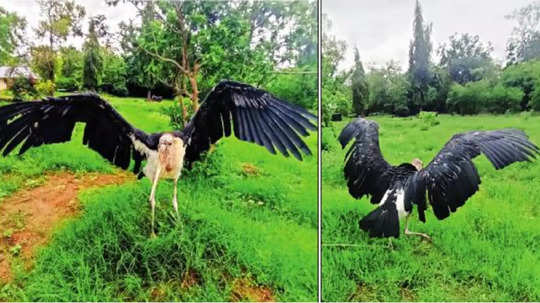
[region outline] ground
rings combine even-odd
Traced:
[[[495,170],[484,156],[474,160],[482,179],[480,190],[461,208],[447,219],[439,222],[429,210],[426,223],[422,225],[414,211],[411,226],[412,231],[424,232],[432,236],[433,244],[416,237],[402,236],[390,245],[388,239],[370,239],[358,226],[358,220],[374,208],[365,197],[360,202],[349,195],[343,176],[343,162],[345,151],[340,148],[335,137],[345,125],[345,120],[323,130],[323,145],[331,149],[322,153],[323,252],[322,256],[323,300],[330,301],[540,301],[540,263],[539,259],[540,239],[539,217],[540,209],[540,160],[533,163],[518,163],[499,171]],[[380,123],[380,143],[384,157],[392,164],[408,162],[417,157],[427,164],[451,136],[459,132],[478,129],[485,130],[512,127],[524,130],[536,144],[540,144],[540,116],[534,116],[527,114],[502,115],[458,116],[442,115],[438,117],[440,124],[430,127],[417,118],[396,118],[381,116],[370,118]]]
[[[0,300],[37,301],[209,301],[245,300],[250,301],[295,300],[316,301],[317,247],[317,179],[316,133],[306,139],[314,154],[302,162],[269,153],[262,147],[229,138],[221,141],[211,156],[184,174],[179,183],[180,220],[172,215],[172,182],[163,181],[158,185],[156,218],[157,238],[150,238],[150,213],[147,199],[151,184],[146,178],[138,181],[112,167],[96,153],[82,146],[82,125],[77,125],[72,142],[30,149],[22,158],[14,155],[0,159],[0,217],[12,225],[1,225],[1,257],[10,261],[8,273],[0,283]],[[118,98],[106,96],[116,109],[137,127],[149,132],[169,129],[169,118],[164,112],[173,102],[149,103],[137,98]],[[31,241],[18,242],[17,234],[26,230],[38,231]],[[51,217],[46,212],[30,210],[45,205],[54,205]],[[113,183],[121,185],[104,186]]]

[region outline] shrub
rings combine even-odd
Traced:
[[[35,88],[39,96],[53,96],[56,89],[56,87],[55,83],[50,80],[45,80],[47,81],[42,81],[36,84]]]
[[[421,120],[421,124],[420,129],[423,130],[428,130],[429,128],[437,125],[440,124],[437,113],[435,112],[431,112],[421,111],[418,115],[418,119]]]
[[[529,102],[529,106],[530,106],[532,110],[539,111],[540,111],[540,83],[537,83],[537,84],[532,94],[531,98]]]
[[[173,105],[163,109],[163,114],[169,116],[170,120],[169,124],[172,128],[177,130],[181,130],[185,127],[183,119],[182,109],[176,101]],[[191,104],[191,100],[187,98],[181,98],[187,111],[187,116],[189,120],[193,114],[193,112]]]
[[[16,101],[21,101],[28,100],[32,98],[37,96],[37,92],[32,83],[28,78],[23,77],[19,77],[14,80],[14,83],[10,89],[13,95],[13,100]]]
[[[500,114],[510,112],[516,112],[520,110],[520,103],[522,99],[524,94],[519,88],[513,87],[506,87],[501,84],[497,84],[496,86],[490,89],[488,93],[484,102],[484,110],[491,113],[496,113]]]
[[[322,129],[321,144],[321,149],[324,151],[332,151],[338,148],[339,147],[337,139],[334,133],[334,131],[332,127],[325,127]]]
[[[76,78],[72,77],[65,77],[61,76],[56,79],[56,85],[58,89],[60,89],[71,92],[73,91],[77,91],[80,87],[80,83]]]

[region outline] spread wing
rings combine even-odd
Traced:
[[[0,107],[0,150],[4,150],[1,155],[6,156],[20,144],[19,156],[30,148],[39,146],[43,144],[50,144],[70,141],[75,122],[82,122],[86,124],[84,130],[83,144],[87,145],[113,164],[123,169],[128,169],[132,158],[135,162],[134,173],[139,173],[140,165],[145,155],[135,150],[130,135],[150,148],[157,148],[159,134],[149,135],[131,125],[108,103],[95,94],[87,93],[54,98],[47,98],[41,101],[21,102]]]
[[[483,152],[497,170],[519,161],[528,161],[540,152],[538,147],[528,140],[527,135],[522,131],[514,129],[505,129],[492,131],[475,131],[454,135],[431,162],[423,169],[411,176],[408,182],[405,199],[409,201],[425,203],[426,190],[429,201],[437,218],[441,220],[449,216],[451,212],[455,212],[470,197],[476,192],[481,181],[477,170],[472,160]],[[423,218],[423,212],[419,217]],[[419,212],[424,210],[419,208]]]
[[[379,203],[390,184],[391,180],[390,169],[393,167],[384,159],[380,149],[379,143],[378,124],[375,122],[361,118],[357,118],[345,127],[338,138],[343,148],[347,145],[350,140],[354,137],[355,141],[346,154],[345,158],[346,164],[345,163],[344,173],[350,193],[353,197],[359,199],[364,195],[371,195],[371,203]]]
[[[185,158],[189,167],[192,162],[200,158],[201,153],[208,150],[210,146],[224,136],[230,136],[232,132],[241,140],[258,144],[265,147],[269,151],[274,154],[278,151],[287,157],[291,152],[297,159],[302,160],[301,151],[309,156],[311,152],[299,135],[305,136],[309,134],[307,130],[316,130],[316,126],[312,122],[316,121],[317,117],[301,107],[296,106],[279,99],[267,92],[249,85],[230,81],[223,81],[214,87],[191,120],[182,132],[188,143]]]

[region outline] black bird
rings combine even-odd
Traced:
[[[416,235],[429,239],[429,235],[408,231],[409,217],[415,204],[416,204],[420,220],[425,223],[426,193],[435,215],[439,220],[445,219],[461,206],[479,189],[480,178],[472,159],[483,152],[496,169],[501,169],[517,161],[528,161],[540,152],[539,148],[528,140],[527,136],[523,131],[515,129],[505,129],[490,131],[473,131],[454,135],[427,166],[423,168],[423,162],[416,158],[410,163],[404,163],[394,167],[384,159],[379,146],[378,125],[375,121],[358,118],[346,126],[338,137],[343,149],[353,137],[355,141],[346,154],[344,172],[350,194],[355,198],[359,199],[366,195],[371,196],[370,202],[379,206],[359,221],[359,226],[372,237],[399,237],[399,223],[402,218],[406,220],[404,234],[409,235]]]
[[[223,136],[230,136],[233,131],[237,138],[263,146],[271,153],[276,154],[276,149],[285,156],[290,154],[302,161],[301,152],[310,156],[310,150],[299,135],[308,136],[308,131],[317,129],[313,123],[318,118],[304,109],[281,100],[265,91],[246,84],[230,81],[223,81],[213,88],[192,118],[182,131],[172,131],[149,134],[132,126],[108,103],[96,94],[89,93],[72,95],[56,98],[47,98],[39,102],[25,102],[12,104],[0,107],[0,149],[5,157],[20,144],[19,155],[24,153],[31,147],[69,141],[76,122],[85,122],[83,143],[120,168],[127,169],[134,160],[133,172],[140,178],[144,175],[152,181],[152,189],[149,197],[152,213],[152,234],[154,234],[155,191],[159,178],[168,178],[174,180],[173,206],[178,216],[177,195],[177,181],[184,165],[189,169],[196,160]],[[140,173],[142,160],[147,160],[147,164]]]

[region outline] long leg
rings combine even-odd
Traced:
[[[177,216],[178,219],[179,217],[178,205],[177,200],[177,188],[178,178],[175,178],[174,181],[174,190],[172,203]]]
[[[159,182],[159,177],[161,169],[159,165],[156,169],[155,175],[153,181],[152,187],[150,195],[151,213],[151,224],[152,230],[150,235],[155,236],[154,226],[155,214],[155,205],[156,203],[155,198],[155,194],[157,186],[158,180]]]
[[[406,218],[405,229],[404,231],[405,235],[414,235],[422,237],[427,240],[430,241],[431,241],[431,239],[427,234],[415,232],[410,231],[408,228],[409,221],[410,215],[407,215]]]

